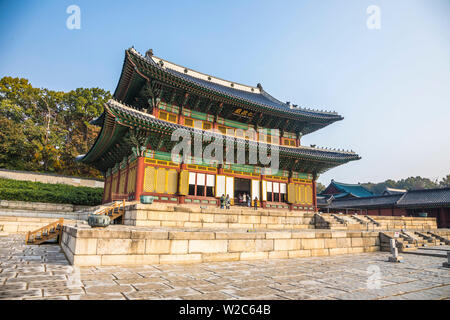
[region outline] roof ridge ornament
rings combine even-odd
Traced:
[[[149,58],[152,56],[153,56],[153,49],[148,49],[145,54],[146,57]]]

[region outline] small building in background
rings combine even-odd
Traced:
[[[435,189],[429,189],[405,191],[404,193],[386,194],[368,197],[336,198],[333,196],[326,198],[322,196],[318,196],[317,201],[319,209],[322,212],[372,215],[393,216],[422,216],[435,217],[439,228],[450,228],[450,188],[437,188]]]
[[[374,195],[374,194],[365,188],[360,184],[351,184],[343,183],[331,180],[331,182],[325,190],[318,195],[322,198],[329,199],[331,198],[331,196],[335,199],[346,199],[359,198],[370,197]]]

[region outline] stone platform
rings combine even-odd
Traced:
[[[311,211],[291,211],[280,209],[263,209],[253,210],[253,208],[235,206],[228,210],[210,206],[176,205],[161,203],[147,204],[133,203],[126,206],[123,224],[135,226],[148,227],[189,228],[226,229],[289,230],[318,229],[368,231],[383,230],[398,230],[405,228],[416,230],[426,230],[437,229],[436,218],[431,218],[388,216],[372,216],[341,214],[321,214]]]
[[[147,204],[136,203],[126,206],[124,220],[125,225],[152,227],[198,228],[215,229],[305,229],[314,228],[314,219],[315,213],[311,211],[289,211],[285,209],[264,209],[260,208],[256,210],[246,207],[233,207],[230,209],[220,209],[216,207],[206,207],[187,205],[173,205],[161,203]]]
[[[326,299],[357,300],[433,300],[450,299],[450,274],[447,268],[442,267],[443,258],[417,255],[405,255],[403,263],[396,264],[387,262],[389,254],[385,252],[363,253],[347,255],[247,261],[217,262],[183,265],[103,266],[82,267],[70,266],[59,246],[49,245],[25,245],[24,236],[15,234],[2,238],[0,242],[0,300],[58,300],[181,299],[185,300],[242,299],[263,300],[267,299],[294,300]],[[375,286],[371,278],[374,270],[379,270],[379,286]],[[449,246],[438,248],[450,250]]]
[[[64,226],[63,235],[61,245],[68,259],[72,264],[80,266],[135,265],[179,263],[191,263],[221,261],[230,261],[323,256],[342,254],[380,251],[379,232],[358,232],[323,230],[292,230],[288,231],[270,230],[249,232],[245,230],[189,229],[176,229],[152,228],[118,225],[112,225],[105,229],[92,229],[86,225]]]
[[[385,239],[393,236],[392,230],[400,231],[405,247],[412,244],[432,241],[447,244],[449,235],[435,229],[436,221],[432,218],[388,217],[376,217],[336,214],[320,214],[308,211],[292,211],[272,209],[257,209],[237,207],[227,210],[209,207],[193,206],[177,206],[160,203],[150,204],[130,203],[126,207],[124,216],[119,219],[122,224],[115,224],[103,229],[92,229],[83,221],[65,220],[61,242],[62,249],[71,263],[78,266],[94,266],[196,263],[203,262],[228,261],[327,256],[378,251],[384,247],[380,240],[380,236],[384,231]],[[0,232],[21,233],[34,230],[54,221],[50,219],[25,217],[0,217]],[[407,232],[401,231],[406,227],[410,228]],[[388,229],[392,234],[386,234]]]

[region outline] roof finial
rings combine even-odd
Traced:
[[[148,49],[150,50],[147,50],[145,54],[147,56],[145,57],[149,57],[153,56],[153,49]]]
[[[259,82],[257,85],[257,87],[258,89],[263,90],[262,86]]]

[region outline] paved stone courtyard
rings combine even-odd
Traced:
[[[389,253],[381,252],[325,257],[271,260],[207,263],[188,265],[160,265],[133,267],[71,267],[58,245],[29,246],[24,244],[24,237],[19,235],[0,236],[0,299],[28,300],[53,299],[61,300],[74,299],[250,299],[258,300],[269,299],[404,299],[437,300],[450,298],[450,269],[441,267],[445,258],[404,254],[404,263],[386,263]],[[449,246],[438,249],[450,250]]]

